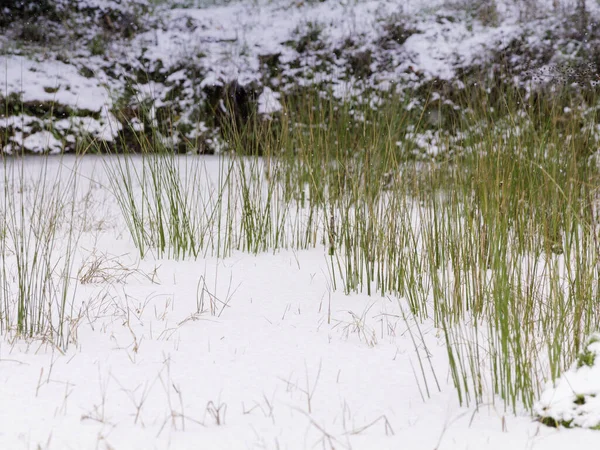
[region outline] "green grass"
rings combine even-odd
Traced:
[[[574,360],[586,336],[598,328],[598,275],[597,202],[598,170],[590,157],[596,141],[588,125],[595,123],[595,113],[587,111],[564,115],[564,107],[582,101],[573,91],[526,98],[521,91],[507,89],[503,96],[492,99],[484,89],[470,92],[463,103],[466,113],[455,116],[454,129],[460,140],[441,132],[439,157],[414,162],[414,148],[405,139],[408,129],[418,133],[432,128],[424,121],[426,108],[419,115],[405,110],[401,99],[393,99],[376,110],[359,110],[365,120],[357,121],[354,105],[342,105],[315,96],[292,100],[277,123],[254,124],[246,130],[229,130],[234,151],[261,155],[278,166],[275,182],[283,186],[289,204],[306,204],[310,215],[320,218],[320,240],[328,250],[334,285],[346,292],[365,292],[372,295],[394,295],[406,302],[417,319],[432,318],[445,337],[452,375],[461,403],[482,402],[491,394],[497,394],[514,411],[521,404],[530,409],[546,381],[558,377]],[[249,149],[240,143],[249,142],[248,132],[261,146]],[[586,98],[588,106],[596,103],[593,96]]]
[[[75,172],[69,172],[65,178],[59,170],[58,174],[50,172],[47,156],[41,156],[41,164],[30,172],[28,166],[35,161],[26,157],[3,158],[2,193],[0,197],[0,333],[16,338],[42,339],[64,350],[73,339],[70,326],[74,321],[73,301],[76,289],[70,281],[79,234],[75,227],[75,213],[77,180]]]
[[[221,157],[217,179],[210,178],[203,157],[175,155],[157,135],[152,140],[140,133],[138,140],[139,153],[114,154],[105,160],[105,166],[113,193],[120,207],[134,243],[143,259],[150,253],[159,258],[179,259],[209,256],[227,257],[235,250],[257,253],[285,248],[305,248],[316,245],[316,230],[319,224],[315,216],[304,222],[302,212],[307,208],[298,204],[293,205],[286,199],[283,187],[271,181],[279,176],[280,167],[271,160],[234,153]],[[253,139],[258,144],[261,139]]]
[[[531,96],[518,89],[491,90],[477,87],[466,90],[463,98],[454,99],[463,109],[450,113],[440,122],[426,120],[433,106],[406,108],[410,99],[391,94],[375,109],[311,92],[293,95],[284,100],[284,112],[271,121],[252,116],[245,124],[235,120],[220,130],[229,150],[219,157],[220,172],[212,179],[201,156],[173,154],[170,142],[156,132],[135,135],[137,154],[125,152],[104,160],[111,187],[141,257],[184,259],[210,256],[227,257],[235,251],[254,253],[321,247],[329,262],[332,286],[345,292],[395,297],[417,323],[431,319],[445,340],[451,375],[461,404],[481,403],[499,397],[506,409],[531,408],[547,380],[556,379],[576,358],[588,336],[599,328],[598,294],[600,245],[597,238],[598,170],[593,158],[596,94],[568,91]],[[1,248],[5,281],[12,267],[6,261],[15,256],[19,290],[3,298],[2,327],[27,336],[41,332],[54,323],[45,307],[51,287],[46,282],[58,235],[57,228],[41,221],[41,211],[68,212],[69,203],[57,193],[36,192],[34,204],[25,206],[14,179],[5,178]],[[426,134],[437,138],[438,155],[426,158],[416,141]],[[69,287],[66,280],[58,300],[59,324],[63,324]],[[431,388],[425,378],[425,360],[419,366],[427,396]],[[62,328],[52,331],[64,339]]]

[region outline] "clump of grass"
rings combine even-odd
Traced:
[[[183,188],[182,175],[176,156],[165,153],[153,152],[143,154],[138,158],[131,154],[115,155],[104,161],[113,191],[120,206],[134,242],[143,258],[150,249],[156,251],[158,258],[166,257],[178,259],[190,256],[197,258],[203,237],[198,223],[191,214],[195,205],[194,200],[188,196],[188,191]],[[188,183],[194,183],[195,179],[190,179]],[[141,164],[137,163],[140,158]]]
[[[73,316],[73,298],[76,288],[72,285],[70,276],[74,261],[73,257],[79,236],[74,227],[75,217],[76,171],[69,173],[65,182],[60,173],[56,174],[50,172],[47,159],[43,160],[40,165],[34,164],[33,171],[40,171],[32,176],[27,167],[33,162],[28,158],[15,158],[3,157],[3,194],[0,198],[0,333],[18,338],[42,338],[61,348],[66,348],[71,338],[71,329],[68,325]]]
[[[585,367],[592,367],[595,363],[596,352],[589,348],[594,343],[600,342],[600,335],[594,333],[588,340],[586,345],[584,349],[579,355],[577,359],[577,368]]]
[[[158,133],[151,140],[145,135],[138,136],[139,156],[128,153],[114,155],[104,161],[113,192],[120,206],[134,243],[143,258],[150,250],[160,257],[179,259],[209,254],[221,257],[229,255],[233,249],[255,253],[293,246],[303,248],[315,243],[317,220],[309,219],[307,223],[302,220],[300,204],[294,207],[284,200],[285,190],[277,184],[268,181],[278,177],[278,166],[274,161],[264,160],[259,156],[260,148],[246,148],[247,144],[265,145],[261,138],[270,135],[267,124],[259,137],[246,135],[248,129],[235,130],[235,137],[228,144],[233,148],[245,147],[250,156],[241,151],[218,158],[219,169],[216,178],[206,170],[206,160],[196,155],[175,155],[169,142],[164,140]],[[235,120],[231,126],[237,127]]]
[[[584,125],[595,117],[576,111],[565,117],[563,108],[580,97],[568,90],[544,97],[522,89],[504,87],[503,96],[482,86],[470,89],[454,100],[465,108],[450,119],[451,133],[439,133],[437,158],[415,160],[415,147],[407,140],[433,128],[424,119],[430,105],[410,109],[406,99],[392,93],[372,109],[366,103],[340,102],[316,93],[287,98],[282,113],[271,121],[252,116],[246,123],[225,123],[222,132],[231,153],[221,157],[221,170],[215,184],[190,192],[171,155],[152,154],[154,143],[141,156],[141,165],[134,165],[132,155],[121,155],[108,165],[113,187],[141,256],[151,247],[168,257],[196,257],[207,252],[222,257],[236,249],[254,253],[286,247],[307,248],[321,243],[330,262],[333,286],[351,292],[396,296],[406,303],[416,320],[431,319],[444,335],[452,377],[461,403],[482,402],[486,396],[500,396],[506,407],[531,406],[547,379],[554,379],[576,359],[583,337],[598,328],[597,286],[600,248],[596,234],[598,170],[590,161],[593,128]],[[586,99],[588,106],[597,101],[591,94]]]
[[[471,91],[466,101],[471,112],[455,122],[455,133],[462,136],[464,147],[451,153],[452,136],[439,143],[450,157],[428,162],[408,162],[409,152],[395,145],[410,124],[417,133],[422,122],[402,109],[401,101],[375,110],[361,109],[362,120],[357,122],[353,105],[340,105],[320,99],[307,100],[307,107],[287,108],[289,123],[283,118],[274,145],[262,149],[266,158],[275,158],[284,168],[279,171],[290,199],[309,191],[309,202],[320,210],[323,242],[330,251],[332,270],[346,292],[390,293],[406,299],[416,317],[433,319],[444,332],[455,386],[462,402],[481,402],[485,394],[497,394],[514,410],[520,403],[530,408],[547,378],[556,378],[576,357],[582,337],[598,326],[595,286],[598,280],[598,254],[595,233],[597,169],[589,161],[591,133],[580,126],[581,116],[574,114],[555,126],[565,104],[574,98],[567,92],[548,97],[525,96],[521,90],[507,90],[494,112],[476,106],[491,104],[486,90]],[[471,132],[474,123],[480,123],[477,134]]]

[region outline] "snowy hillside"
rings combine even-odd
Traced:
[[[520,85],[545,73],[552,78],[552,66],[592,67],[585,75],[568,79],[585,87],[596,81],[595,67],[599,54],[598,3],[588,0],[583,21],[575,0],[514,2],[509,0],[429,1],[355,1],[294,2],[287,0],[227,3],[223,5],[194,7],[191,2],[129,3],[94,0],[79,2],[65,0],[57,4],[57,19],[47,18],[10,22],[0,34],[0,65],[2,146],[6,152],[74,150],[85,136],[109,143],[111,147],[133,146],[132,131],[156,127],[179,151],[212,152],[219,148],[221,122],[217,112],[228,108],[243,121],[250,114],[263,111],[266,103],[277,109],[279,102],[267,101],[265,96],[296,93],[313,89],[340,99],[373,106],[392,91],[411,99],[411,107],[420,107],[433,98],[451,108],[460,109],[454,98],[466,86],[488,82]]]

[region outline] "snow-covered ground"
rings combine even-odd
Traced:
[[[150,255],[140,260],[110,188],[102,157],[25,159],[24,196],[33,195],[45,172],[47,188],[76,174],[77,196],[72,222],[62,227],[63,238],[70,229],[77,238],[68,302],[73,304],[67,351],[40,339],[0,340],[0,448],[7,449],[310,449],[314,448],[391,449],[562,449],[574,445],[582,449],[597,449],[598,432],[580,429],[549,428],[534,420],[527,411],[507,412],[490,395],[488,404],[459,407],[442,335],[427,321],[415,325],[402,298],[344,294],[333,290],[325,246],[305,251],[284,250],[255,256],[237,252],[229,257],[180,261],[160,260]],[[218,157],[200,157],[206,182],[217,180],[223,160]],[[564,385],[555,412],[567,411]],[[583,376],[588,394],[597,389],[597,382]],[[549,390],[543,401],[551,405],[553,395]]]
[[[598,366],[593,363],[599,344],[589,344],[585,363],[577,363],[543,393],[534,411],[559,428],[545,427],[522,408],[515,415],[489,394],[484,405],[459,406],[443,336],[431,321],[415,323],[402,298],[344,294],[334,289],[326,247],[251,255],[239,252],[227,257],[174,261],[149,255],[140,260],[99,156],[81,158],[50,159],[46,180],[39,180],[47,159],[4,160],[23,165],[30,178],[14,191],[26,196],[28,208],[45,207],[32,197],[76,173],[74,219],[60,225],[57,249],[73,230],[78,238],[70,279],[67,350],[39,338],[15,340],[6,332],[0,343],[0,449],[183,449],[212,448],[494,449],[517,448],[558,450],[574,445],[584,449],[597,449],[598,432],[564,426],[597,427]],[[6,151],[59,152],[86,133],[101,141],[112,141],[126,125],[136,130],[158,126],[159,108],[177,110],[175,125],[194,122],[181,132],[189,141],[203,135],[209,142],[215,135],[197,112],[212,90],[233,82],[255,89],[257,113],[274,115],[280,112],[282,96],[299,85],[330,88],[337,97],[355,96],[357,101],[372,101],[371,91],[413,88],[432,80],[454,80],[457,70],[485,62],[520,38],[536,54],[552,50],[551,62],[569,61],[589,44],[547,34],[574,10],[576,1],[495,2],[496,11],[472,10],[469,2],[425,1],[292,2],[283,0],[246,2],[170,8],[164,3],[130,39],[108,39],[99,25],[82,26],[85,45],[68,49],[49,44],[44,50],[16,44],[8,35],[0,37],[0,101],[0,139]],[[203,156],[201,173],[216,183],[223,159]],[[429,131],[412,136],[428,155],[439,152],[437,137]],[[125,120],[117,116],[117,108],[133,109],[148,98],[147,110]],[[114,8],[113,0],[85,0],[92,8]],[[16,283],[16,267],[1,275],[4,287]],[[515,67],[528,62],[516,53],[510,58]],[[599,14],[598,2],[586,2],[591,15]]]

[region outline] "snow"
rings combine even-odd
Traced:
[[[42,131],[30,135],[23,140],[23,147],[33,152],[43,152],[48,150],[52,153],[58,153],[62,150],[62,145],[60,141],[55,138],[50,132],[46,131]]]
[[[107,178],[102,156],[82,158],[49,159],[48,189],[62,177],[77,173],[76,229],[81,233],[75,257],[73,310],[81,312],[72,322],[72,343],[65,353],[44,340],[0,339],[0,448],[231,449],[259,448],[448,449],[474,448],[496,450],[514,448],[558,450],[575,444],[582,449],[597,448],[598,435],[590,429],[547,428],[525,411],[505,412],[497,398],[483,405],[460,406],[452,382],[444,340],[430,320],[419,324],[424,336],[416,349],[407,330],[416,324],[401,317],[408,311],[404,299],[334,292],[325,247],[299,251],[286,250],[254,256],[238,252],[229,257],[174,261],[149,256],[139,260]],[[384,90],[399,81],[416,82],[417,74],[451,80],[459,67],[484,61],[490,50],[502,50],[522,29],[517,4],[498,0],[499,26],[436,19],[450,5],[443,0],[289,2],[260,0],[205,7],[161,11],[164,26],[141,33],[123,45],[112,46],[109,53],[134,61],[142,53],[151,65],[160,60],[170,69],[191,61],[207,70],[199,86],[219,85],[234,80],[242,85],[262,81],[260,56],[278,54],[282,63],[300,59],[300,66],[281,74],[295,77],[298,86],[328,82],[336,98],[360,97],[365,83]],[[122,126],[110,109],[125,87],[124,79],[107,77],[104,58],[73,55],[72,63],[60,62],[51,55],[0,54],[0,85],[3,94],[18,93],[22,102],[57,103],[93,112],[93,117],[73,115],[52,121],[52,130],[69,132],[68,143],[84,131],[101,140],[112,141]],[[393,67],[381,70],[375,60],[372,79],[362,81],[346,73],[340,58],[334,71],[304,74],[320,62],[316,54],[302,55],[285,43],[317,23],[328,55],[348,37],[356,38],[356,51],[373,50],[385,20],[397,13],[418,30],[392,52]],[[548,386],[536,406],[535,414],[584,428],[600,424],[600,364],[572,368]],[[5,151],[59,152],[63,145],[39,118],[21,113],[0,119],[0,128],[15,128]],[[184,68],[171,72],[165,81],[136,85],[140,96],[156,99],[149,111],[151,120],[163,102],[167,83],[181,83],[185,92],[193,91]],[[282,110],[277,76],[258,98],[259,114],[270,115]],[[429,155],[438,155],[443,140],[435,132],[415,133],[410,129],[407,138]],[[204,156],[201,173],[216,184],[223,159]],[[37,185],[44,162],[26,158],[27,184]],[[420,374],[418,352],[430,355],[433,369]],[[188,137],[197,137],[209,130],[203,122],[197,122]],[[102,269],[84,283],[83,274],[96,262]],[[539,16],[551,10],[552,1],[540,2]],[[108,7],[108,0],[85,0],[90,6]],[[131,127],[140,132],[145,125],[133,117]],[[434,114],[426,119],[435,124],[444,119]],[[95,72],[90,79],[83,75],[83,67]],[[596,14],[600,7],[588,1],[589,9]],[[588,348],[600,355],[598,342]],[[527,38],[534,44],[541,36],[531,35]],[[574,403],[583,395],[585,404]]]
[[[592,428],[600,426],[600,360],[597,359],[600,354],[600,334],[595,334],[590,337],[590,342],[586,347],[586,352],[593,356],[591,364],[577,362],[554,383],[550,383],[542,395],[535,408],[536,414],[542,417],[554,419],[559,424],[566,423],[573,427]]]
[[[452,80],[460,68],[484,63],[516,38],[525,39],[534,50],[545,39],[544,33],[556,26],[560,14],[575,10],[575,0],[560,0],[555,10],[553,0],[537,0],[534,8],[506,0],[495,0],[497,13],[494,19],[484,25],[468,2],[367,0],[359,2],[336,0],[309,2],[259,0],[215,3],[170,2],[178,7],[169,9],[169,1],[153,6],[154,14],[142,18],[145,29],[130,39],[116,39],[108,42],[103,55],[93,55],[86,44],[72,51],[67,48],[50,48],[43,51],[29,51],[0,36],[0,89],[3,95],[20,94],[23,102],[57,103],[72,108],[74,115],[89,117],[93,111],[95,119],[74,120],[63,139],[71,143],[88,129],[94,138],[113,142],[120,126],[110,114],[115,104],[128,98],[130,108],[150,100],[155,107],[171,106],[174,100],[181,111],[192,110],[205,99],[205,88],[235,81],[242,86],[254,84],[256,92],[265,92],[260,109],[278,108],[274,97],[300,86],[316,86],[340,99],[364,100],[365,91],[414,88],[432,79]],[[111,7],[130,15],[148,2],[117,2],[113,0],[86,0],[78,5],[91,8],[99,14]],[[369,76],[353,74],[347,59],[359,54],[370,54]],[[172,128],[197,129],[197,118],[178,112]],[[311,31],[318,31],[318,46],[300,52],[297,43]],[[386,29],[397,26],[407,29],[407,40],[401,44],[389,39]],[[277,73],[266,73],[260,58],[277,56]],[[571,59],[579,49],[565,42],[556,58]],[[135,73],[165,73],[165,79],[148,82]],[[88,41],[105,33],[100,27],[83,29]],[[600,6],[590,0],[586,4],[591,14],[600,14]],[[214,130],[206,130],[203,139],[214,142]],[[21,146],[30,130],[20,128],[22,140],[15,145]],[[540,72],[538,82],[547,82],[549,78]],[[197,131],[183,137],[191,140],[197,138]],[[386,40],[389,49],[382,48],[381,39]],[[131,88],[136,92],[129,98]]]
[[[282,106],[278,99],[280,98],[280,94],[272,91],[269,87],[265,87],[258,99],[258,110],[259,114],[268,114],[280,111],[282,110]]]
[[[1,55],[0,60],[1,73],[0,78],[3,92],[20,93],[23,101],[57,102],[75,107],[99,112],[110,100],[106,89],[99,85],[99,81],[92,78],[86,78],[78,73],[77,68],[72,65],[54,60],[43,60],[39,61],[20,56],[10,55]]]
[[[32,60],[22,56],[2,55],[0,59],[0,81],[3,93],[19,94],[19,102],[34,104],[40,102],[40,108],[43,103],[67,105],[75,110],[80,109],[99,115],[99,119],[88,117],[71,117],[59,120],[55,124],[57,129],[66,129],[75,128],[78,132],[85,131],[102,140],[112,140],[122,127],[109,112],[108,108],[112,103],[109,92],[100,79],[83,77],[75,66],[54,60]],[[52,137],[48,131],[27,137],[16,144],[34,152],[60,149],[63,145]],[[16,117],[2,118],[0,125],[13,125],[26,132],[28,128],[23,126],[27,123],[35,122],[42,123],[37,118],[21,115]]]
[[[441,79],[450,80],[456,76],[456,70],[452,63],[457,60],[461,66],[467,66],[479,62],[485,62],[480,58],[491,49],[502,50],[520,30],[519,26],[508,23],[498,28],[475,26],[469,31],[465,24],[428,23],[421,33],[410,36],[405,43],[406,50],[413,55],[412,65],[430,77],[437,77]]]
[[[75,173],[77,196],[72,226],[80,235],[71,276],[77,288],[71,301],[76,319],[71,325],[71,344],[64,354],[46,341],[1,339],[0,344],[0,429],[0,448],[17,449],[113,448],[118,449],[241,449],[252,448],[455,449],[470,448],[499,450],[512,447],[557,450],[577,442],[578,448],[597,448],[597,434],[586,430],[557,430],[543,426],[522,410],[516,416],[491,403],[460,408],[451,379],[443,338],[428,320],[419,325],[424,338],[417,338],[418,352],[429,355],[433,369],[420,373],[418,356],[407,329],[415,322],[401,315],[408,312],[404,299],[344,293],[333,291],[325,247],[302,251],[283,250],[255,256],[238,252],[229,257],[178,261],[138,257],[110,188],[103,163],[110,157],[87,156],[78,160],[73,157],[15,160],[4,167],[24,162],[26,185],[38,186],[46,166],[48,187]],[[208,186],[218,179],[225,157],[180,157],[181,164],[198,164]],[[595,390],[598,376],[590,371],[586,379]],[[431,397],[424,394],[426,383]]]

